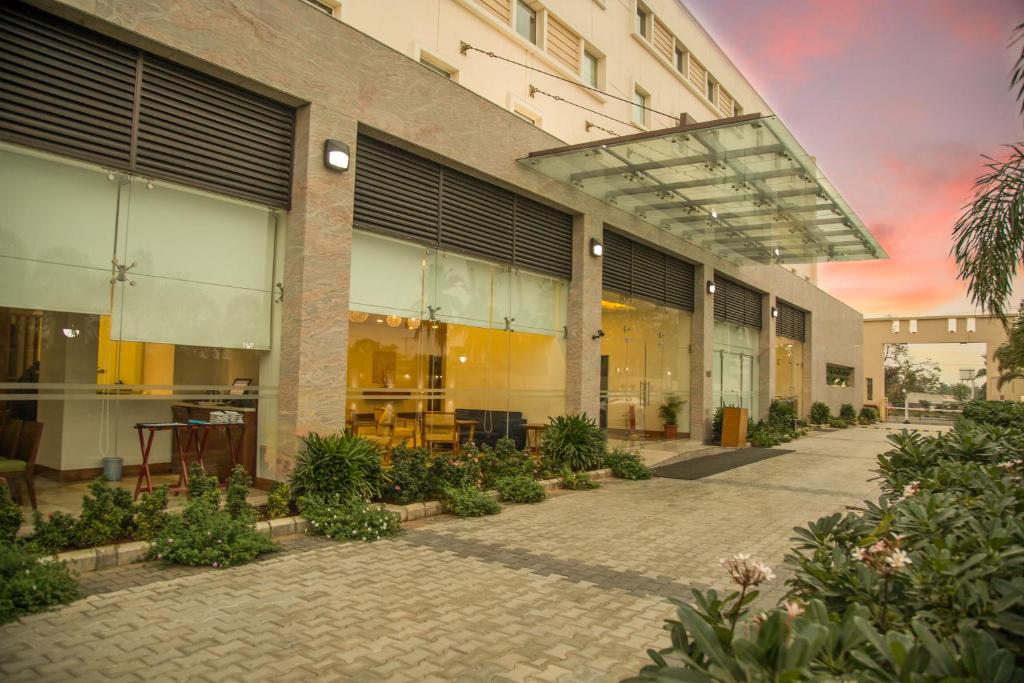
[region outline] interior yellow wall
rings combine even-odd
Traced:
[[[153,343],[145,343],[143,351],[143,368],[142,375],[144,385],[174,385],[174,376],[175,346],[171,344]],[[169,395],[173,393],[171,389],[152,389],[146,390],[146,394],[163,395]]]
[[[774,396],[784,398],[796,396],[797,400],[797,414],[802,416],[805,409],[803,379],[803,343],[797,340],[779,337],[776,342],[776,368]]]
[[[111,317],[103,315],[99,319],[99,341],[96,384],[110,385],[119,383],[134,385],[142,383],[144,350],[142,342],[116,341],[111,338]]]
[[[375,350],[395,352],[396,363],[393,389],[409,389],[411,396],[407,398],[363,398],[360,392],[350,392],[348,399],[348,413],[371,414],[375,408],[391,407],[396,413],[420,412],[426,409],[423,391],[429,386],[427,371],[427,359],[442,338],[445,325],[441,325],[435,330],[425,323],[416,330],[409,330],[405,325],[395,328],[375,322],[379,316],[371,314],[365,323],[350,322],[349,331],[347,378],[349,388],[362,390],[376,388],[385,388],[383,384],[373,382],[373,358]]]

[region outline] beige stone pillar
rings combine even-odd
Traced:
[[[714,298],[707,290],[707,282],[714,279],[714,269],[706,264],[699,264],[694,267],[695,285],[694,309],[692,318],[691,341],[691,368],[690,407],[691,439],[704,440],[710,438],[711,422],[715,408],[712,399],[713,380],[712,369],[714,342]]]
[[[349,144],[356,165],[359,161],[356,146],[357,123],[352,119],[317,105],[310,105],[298,111],[296,119],[292,207],[288,217],[284,264],[284,288],[278,388],[279,421],[277,471],[289,470],[297,445],[297,437],[312,431],[327,433],[343,430],[345,419],[348,316],[355,166],[343,173],[329,170],[323,164],[323,145],[327,138],[337,139]]]
[[[802,411],[801,419],[809,420],[810,409],[813,402],[817,400],[825,385],[825,376],[815,372],[815,363],[814,356],[815,346],[813,341],[815,320],[813,312],[807,311],[805,315],[805,339],[803,345],[803,389],[804,403],[801,407]],[[882,398],[880,403],[883,408],[885,404],[884,395],[884,373],[883,371],[881,383]],[[820,384],[816,383],[815,378],[820,379]],[[820,373],[824,372],[823,365]]]
[[[766,418],[771,402],[775,395],[776,367],[776,348],[775,344],[777,319],[771,315],[772,308],[777,306],[775,294],[768,293],[762,295],[762,323],[759,342],[758,399],[757,415],[751,416],[756,420]]]
[[[600,374],[600,340],[593,338],[601,324],[602,258],[593,256],[590,250],[591,239],[603,240],[603,225],[591,215],[579,215],[574,218],[573,233],[573,278],[570,285],[568,301],[567,328],[566,411],[570,413],[583,412],[596,420],[599,414]]]

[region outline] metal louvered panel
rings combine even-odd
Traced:
[[[632,241],[625,237],[613,232],[605,232],[603,239],[602,272],[602,285],[604,289],[627,295],[631,294],[632,270]]]
[[[514,263],[518,267],[567,279],[572,278],[572,216],[522,197],[516,197],[515,228],[515,244]]]
[[[354,224],[359,227],[396,234],[419,243],[436,246],[439,238],[440,186],[441,167],[437,164],[367,136],[359,135],[357,144],[355,185]]]
[[[641,244],[634,243],[633,247],[632,282],[632,295],[637,296],[663,305],[666,299],[665,284],[665,257],[663,253]]]
[[[293,114],[288,107],[157,58],[145,56],[143,66],[136,164],[138,169],[214,190],[275,206],[288,207],[290,203]]]
[[[4,4],[0,9],[0,138],[54,151],[69,156],[127,168],[130,160],[137,52],[80,28],[19,4]]]
[[[777,300],[777,304],[778,316],[776,322],[776,335],[803,342],[805,341],[806,327],[806,323],[805,312],[781,300]]]
[[[441,192],[440,244],[442,248],[481,256],[496,262],[511,262],[513,254],[513,216],[514,194],[485,182],[451,169],[444,168]]]
[[[690,264],[667,256],[666,261],[666,303],[671,306],[690,311],[694,310],[695,284],[694,267]]]
[[[714,308],[714,319],[760,329],[762,325],[762,295],[754,290],[750,289],[716,274],[714,279],[716,286]]]

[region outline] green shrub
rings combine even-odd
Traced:
[[[592,480],[586,472],[575,472],[567,468],[562,470],[560,478],[563,488],[569,490],[589,490],[599,488],[600,484]]]
[[[544,458],[556,469],[567,467],[574,471],[587,471],[599,467],[605,456],[606,448],[604,437],[595,420],[583,414],[572,414],[550,418],[549,424],[543,433],[540,447]]]
[[[409,448],[402,445],[393,449],[389,474],[390,482],[383,492],[382,499],[401,505],[428,500],[434,489],[430,470],[431,458],[427,448]]]
[[[376,504],[346,499],[337,494],[311,494],[300,499],[300,512],[310,523],[314,534],[337,540],[359,540],[369,542],[398,535],[401,531],[400,517],[396,514],[388,511]]]
[[[849,423],[845,419],[836,417],[831,417],[828,421],[829,426],[833,428],[844,429],[849,427]]]
[[[495,487],[503,501],[515,503],[537,503],[543,501],[546,497],[546,492],[543,486],[531,477],[519,475],[515,475],[499,479],[495,482]]]
[[[78,597],[78,586],[63,563],[37,561],[37,557],[19,544],[0,543],[0,624],[9,622],[24,614],[41,612],[53,606],[69,603]]]
[[[713,415],[711,427],[711,438],[713,443],[718,444],[721,442],[723,422],[724,418],[724,407],[720,405],[715,411]]]
[[[879,421],[879,416],[877,410],[871,406],[864,406],[861,410],[859,416],[859,421],[863,424],[873,424]]]
[[[272,484],[268,494],[267,511],[268,518],[275,519],[287,517],[292,515],[292,500],[291,489],[287,482],[276,481]]]
[[[856,412],[852,404],[848,403],[841,404],[839,415],[840,418],[849,422],[856,420],[857,416]]]
[[[131,493],[125,489],[109,486],[106,479],[101,476],[88,486],[90,494],[83,497],[81,513],[75,526],[73,544],[80,548],[88,548],[125,540],[130,537],[133,531],[134,506]]]
[[[1014,401],[972,400],[965,405],[962,415],[966,419],[976,423],[994,425],[1005,427],[1019,426],[1024,425],[1024,402]]]
[[[478,455],[482,479],[482,487],[487,488],[493,488],[498,480],[509,477],[522,476],[530,478],[534,478],[537,473],[537,463],[529,453],[517,449],[513,440],[503,436],[497,442],[493,448],[486,444],[481,447]]]
[[[643,461],[638,452],[614,449],[605,458],[604,466],[612,470],[616,477],[632,480],[646,480],[652,478],[653,473]]]
[[[297,456],[295,468],[291,474],[290,485],[295,498],[312,494],[336,494],[346,499],[368,501],[379,497],[386,486],[388,480],[382,464],[382,457],[378,445],[362,437],[352,434],[335,434],[323,436],[313,432],[302,438],[304,446]]]
[[[810,414],[811,422],[815,424],[828,424],[831,418],[831,414],[829,406],[826,403],[818,401],[813,403],[811,407]]]
[[[166,524],[168,516],[166,511],[168,503],[168,486],[164,485],[157,488],[151,493],[147,492],[143,493],[141,500],[136,504],[133,516],[134,534],[137,540],[149,540],[156,537]]]
[[[774,429],[783,432],[793,432],[797,419],[795,403],[787,400],[776,399],[771,402],[767,422]]]
[[[439,495],[447,488],[464,489],[479,488],[482,480],[482,475],[478,456],[475,447],[466,446],[459,454],[450,453],[437,455],[430,463],[429,472],[429,487],[432,495]]]
[[[677,425],[678,414],[685,404],[685,402],[678,395],[669,393],[665,398],[665,401],[659,406],[658,411],[659,416],[665,425]]]
[[[236,506],[235,513],[240,516],[235,517],[226,509],[221,509],[219,489],[206,486],[210,482],[201,483],[203,479],[216,479],[205,475],[200,468],[190,475],[191,482],[198,482],[194,488],[198,495],[190,497],[181,515],[170,515],[164,527],[152,541],[148,557],[176,564],[222,568],[237,565],[250,561],[263,554],[277,550],[277,546],[269,537],[257,532],[245,511]]]
[[[7,486],[0,486],[0,545],[5,544],[9,544],[14,542],[23,520],[21,509],[19,505],[13,501]]]
[[[443,489],[442,494],[446,510],[451,513],[461,517],[475,517],[496,514],[501,511],[501,507],[497,502],[480,490],[475,488],[457,488],[449,486]]]
[[[226,491],[225,509],[232,519],[243,521],[251,524],[255,522],[257,516],[255,509],[246,501],[252,481],[241,464],[234,466],[230,474]]]
[[[31,553],[43,555],[51,555],[74,546],[77,519],[68,513],[60,512],[51,513],[48,518],[44,518],[38,511],[33,511],[33,518],[34,531],[31,536],[24,541],[25,548]]]
[[[219,483],[217,477],[206,473],[202,466],[197,462],[192,462],[188,468],[189,480],[187,486],[187,494],[189,499],[197,499],[202,498],[211,492],[219,492]]]

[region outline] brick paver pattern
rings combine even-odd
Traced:
[[[0,679],[11,681],[263,680],[422,681],[617,681],[647,663],[646,649],[668,644],[662,621],[674,613],[667,597],[688,597],[692,587],[727,589],[718,559],[736,552],[748,552],[778,568],[790,543],[792,527],[877,495],[876,485],[869,481],[877,453],[885,450],[884,431],[856,429],[806,437],[786,446],[795,452],[694,481],[659,479],[643,482],[613,481],[594,491],[564,493],[538,505],[507,506],[499,516],[466,520],[445,516],[413,525],[395,541],[344,544],[313,538],[288,539],[284,551],[260,562],[225,570],[162,567],[153,563],[101,571],[82,578],[86,598],[56,611],[34,615],[0,628]],[[784,571],[762,598],[773,603],[784,593]]]

